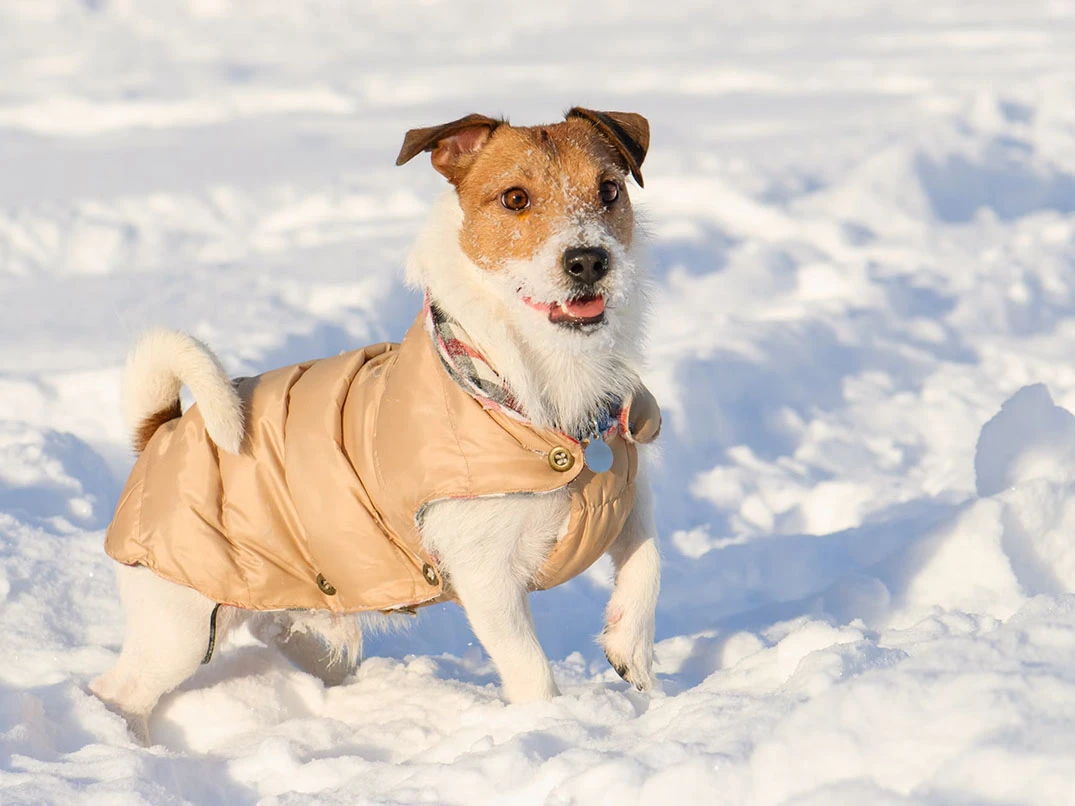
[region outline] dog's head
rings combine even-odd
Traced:
[[[561,124],[516,128],[504,121],[474,114],[442,125],[408,131],[396,164],[402,164],[424,151],[432,152],[432,165],[454,185],[462,218],[458,225],[458,247],[480,273],[483,287],[494,291],[512,320],[530,332],[539,327],[555,340],[572,342],[601,332],[632,307],[640,279],[629,253],[635,237],[635,218],[627,188],[628,174],[642,186],[641,166],[649,144],[649,124],[640,114],[571,109]]]

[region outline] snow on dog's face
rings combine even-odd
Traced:
[[[635,220],[625,181],[629,172],[641,184],[640,166],[648,145],[648,123],[639,115],[572,109],[565,122],[547,126],[517,127],[475,114],[439,127],[409,131],[399,158],[401,164],[423,150],[432,151],[433,166],[455,185],[462,216],[458,234],[459,248],[483,274],[487,286],[501,298],[511,318],[520,324],[550,328],[576,338],[601,332],[632,301],[639,271],[631,257]]]

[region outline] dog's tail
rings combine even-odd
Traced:
[[[124,375],[124,414],[136,451],[141,452],[159,427],[182,414],[179,393],[183,385],[188,386],[200,410],[209,436],[220,449],[237,455],[240,451],[244,434],[243,403],[219,359],[202,342],[187,334],[178,331],[154,330],[144,335],[129,354]]]

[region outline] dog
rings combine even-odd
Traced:
[[[122,651],[114,667],[90,684],[91,691],[127,719],[136,735],[148,743],[148,718],[161,696],[189,678],[224,636],[242,622],[329,685],[344,680],[360,659],[363,627],[437,601],[457,600],[496,668],[509,703],[551,699],[560,693],[535,631],[527,594],[579,574],[603,552],[611,557],[616,577],[598,642],[618,675],[642,691],[652,687],[655,608],[660,584],[660,563],[651,497],[638,448],[660,432],[660,410],[638,377],[647,295],[627,177],[641,186],[650,126],[642,115],[575,108],[560,123],[522,128],[481,114],[406,133],[397,166],[424,152],[452,186],[437,202],[408,259],[407,280],[427,296],[423,312],[401,345],[386,344],[233,382],[208,347],[182,333],[159,331],[143,337],[128,359],[124,383],[125,416],[140,454],[105,540],[115,560],[126,625]],[[178,396],[182,384],[190,389],[196,404],[183,413]]]

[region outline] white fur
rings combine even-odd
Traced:
[[[215,603],[191,588],[167,581],[145,568],[119,565],[117,569],[117,582],[125,617],[125,639],[120,657],[111,669],[90,684],[90,690],[126,718],[134,735],[146,744],[149,738],[148,717],[162,695],[172,690],[195,672],[207,650],[211,615]],[[225,626],[218,615],[218,630]]]
[[[339,615],[326,611],[311,611],[289,610],[252,613],[248,619],[252,634],[264,642],[273,644],[299,668],[318,677],[328,685],[339,685],[357,668],[362,654],[364,617],[357,615]]]
[[[660,561],[650,488],[645,478],[644,462],[640,461],[634,506],[622,532],[609,551],[616,573],[614,590],[606,610],[606,625],[598,640],[613,667],[625,667],[624,677],[640,690],[648,690],[655,683],[652,671],[655,628],[655,612],[660,584]]]
[[[171,405],[178,399],[181,386],[186,385],[193,395],[205,422],[208,435],[223,451],[235,454],[240,453],[244,432],[242,403],[228,374],[216,356],[200,341],[185,333],[165,330],[153,330],[144,335],[129,355],[124,376],[123,396],[125,421],[133,434],[146,417]]]
[[[457,593],[475,633],[498,668],[507,699],[513,702],[548,699],[559,694],[550,667],[535,634],[528,599],[528,587],[551,546],[565,533],[570,512],[570,500],[565,490],[546,494],[437,502],[426,509],[422,522],[422,535],[427,548],[439,556],[439,565]]]
[[[498,668],[507,700],[515,702],[549,699],[559,694],[548,662],[536,636],[528,600],[529,585],[552,545],[566,533],[571,507],[569,494],[565,490],[539,495],[521,495],[435,503],[427,508],[421,527],[425,545],[439,555],[441,569],[453,585],[475,633]],[[624,677],[642,691],[653,686],[654,615],[660,582],[660,563],[648,487],[641,462],[636,483],[636,503],[619,538],[609,551],[616,573],[616,584],[606,612],[606,626],[598,640],[614,668],[624,668]]]
[[[149,716],[161,697],[189,678],[200,666],[208,648],[211,616],[215,603],[193,589],[161,578],[145,567],[117,565],[117,584],[125,616],[125,635],[121,653],[113,668],[90,683],[89,690],[126,719],[134,736],[147,745],[149,741]],[[331,684],[340,683],[356,668],[361,655],[363,629],[378,630],[405,625],[410,617],[375,614],[338,615],[323,611],[288,611],[256,612],[221,606],[216,617],[215,648],[219,648],[230,633],[245,621],[249,621],[253,635],[276,646],[297,666]]]
[[[462,213],[453,191],[440,199],[408,262],[408,279],[460,323],[512,389],[526,416],[537,425],[574,432],[589,424],[611,394],[625,399],[639,384],[637,368],[645,300],[639,270],[631,252],[615,241],[597,219],[568,220],[532,260],[512,263],[497,272],[485,272],[468,259],[458,244]],[[570,497],[567,491],[433,502],[420,515],[424,545],[438,556],[441,570],[456,591],[475,632],[497,666],[507,699],[513,702],[552,698],[559,693],[549,663],[536,637],[528,600],[529,586],[552,545],[565,534],[570,515]],[[147,717],[160,696],[193,674],[205,651],[212,602],[191,590],[166,581],[146,570],[120,567],[120,588],[127,615],[127,633],[117,666],[91,685],[95,693],[126,716],[142,739],[148,739]],[[640,460],[635,507],[609,553],[617,574],[599,641],[614,668],[641,690],[653,685],[654,613],[660,581],[660,564],[649,492]],[[190,387],[203,410],[210,436],[224,449],[238,449],[242,436],[241,407],[217,360],[200,343],[180,333],[156,333],[142,341],[129,362],[128,417],[132,424],[174,400],[181,381]],[[330,682],[339,682],[357,662],[365,619],[291,611],[253,616],[254,634],[277,644],[298,665]],[[603,245],[612,256],[612,269],[600,288],[606,299],[606,323],[588,332],[561,329],[521,301],[521,294],[555,301],[565,292],[559,257],[565,247]],[[222,607],[219,637],[246,614]]]

